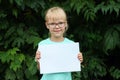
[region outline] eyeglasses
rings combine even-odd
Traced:
[[[57,23],[48,23],[48,26],[53,28],[57,26],[62,27],[66,26],[65,25],[65,22],[59,22]]]

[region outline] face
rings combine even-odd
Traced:
[[[63,37],[65,30],[65,29],[67,25],[66,21],[65,21],[61,19],[57,20],[48,20],[46,23],[47,28],[48,28],[51,35],[51,37],[58,38]]]

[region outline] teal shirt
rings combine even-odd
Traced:
[[[72,80],[71,73],[72,72],[62,72],[58,73],[54,73],[48,74],[43,74],[42,78],[40,79],[43,80]],[[75,43],[73,41],[68,39],[69,38],[64,38],[64,41],[60,42],[54,42],[49,39],[51,38],[48,38],[44,40],[39,43],[38,45],[51,44],[60,44],[71,43]]]

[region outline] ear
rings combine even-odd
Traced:
[[[66,22],[65,27],[66,32],[68,29],[68,24]]]
[[[49,25],[48,27],[47,22],[45,22],[46,28],[49,29]]]
[[[66,28],[68,25],[66,22],[65,24]]]

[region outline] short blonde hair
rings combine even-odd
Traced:
[[[59,19],[61,19],[65,21],[66,23],[67,21],[67,17],[65,11],[60,7],[53,7],[49,9],[48,10],[46,13],[45,19],[47,23],[48,20],[52,20],[55,21]]]

